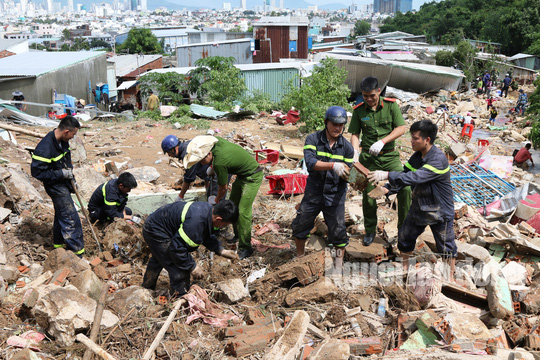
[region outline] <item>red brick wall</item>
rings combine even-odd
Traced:
[[[16,54],[14,53],[6,50],[2,50],[1,52],[0,50],[0,58],[3,58],[8,57]]]

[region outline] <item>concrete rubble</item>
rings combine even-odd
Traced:
[[[336,271],[326,240],[328,229],[321,216],[315,222],[305,256],[296,258],[290,226],[302,195],[269,195],[269,181],[265,179],[253,208],[255,255],[247,260],[233,261],[212,255],[204,248],[192,254],[206,276],[191,282],[206,290],[208,297],[197,304],[197,309],[210,309],[241,320],[225,322],[223,327],[201,320],[187,321],[196,315],[182,307],[171,323],[155,353],[159,359],[227,358],[266,359],[355,359],[386,356],[397,359],[530,359],[540,350],[540,182],[535,169],[524,169],[511,165],[512,152],[521,147],[531,131],[524,118],[509,114],[517,95],[494,102],[500,114],[491,128],[484,98],[470,92],[441,91],[398,101],[408,125],[419,119],[430,119],[439,124],[438,146],[445,150],[452,163],[455,192],[455,230],[458,252],[455,283],[448,280],[448,266],[439,255],[429,228],[419,237],[413,257],[422,264],[404,269],[397,247],[397,214],[392,200],[377,189],[370,195],[377,200],[379,225],[374,243],[368,247],[361,245],[364,233],[361,189],[365,184],[365,169],[357,168],[352,180],[356,187],[349,190],[345,220],[350,237],[342,272]],[[53,206],[41,183],[30,176],[30,156],[23,146],[34,147],[37,141],[19,139],[19,145],[2,142],[4,163],[0,169],[0,359],[81,358],[86,348],[74,338],[79,333],[89,336],[100,299],[106,293],[98,345],[117,358],[140,358],[162,327],[176,302],[167,296],[169,278],[164,270],[154,291],[141,287],[149,252],[142,237],[142,225],[118,219],[106,226],[95,226],[103,250],[99,253],[87,222],[83,220],[86,252],[82,260],[66,249],[52,247]],[[140,184],[130,195],[134,210],[144,218],[159,205],[173,201],[181,187],[182,165],[161,153],[160,140],[174,128],[172,124],[143,120],[113,124],[94,120],[89,136],[80,135],[72,144],[76,180],[86,203],[99,185],[125,171],[133,172]],[[267,176],[299,172],[304,138],[290,125],[278,126],[273,118],[263,114],[236,122],[212,121],[213,131],[251,151],[265,148],[278,150],[283,155],[277,163],[261,163]],[[475,185],[489,201],[477,202],[472,190],[465,191],[457,171],[466,172],[470,179],[486,175],[507,187]],[[47,336],[27,349],[7,345],[7,339],[31,330]],[[470,112],[476,122],[472,139],[462,138],[460,121]],[[204,199],[204,182],[197,180],[187,194],[190,199]],[[412,153],[407,134],[397,142],[404,163]],[[205,132],[183,126],[175,130],[184,140]],[[232,236],[232,227],[220,235],[224,247]]]

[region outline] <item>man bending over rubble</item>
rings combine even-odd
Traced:
[[[91,221],[109,222],[114,220],[114,218],[118,218],[130,220],[136,223],[140,223],[141,219],[133,215],[131,209],[126,207],[128,199],[128,194],[132,189],[137,187],[137,182],[134,176],[128,172],[123,172],[118,178],[106,182],[98,186],[91,196],[88,206],[88,210]]]
[[[325,128],[306,137],[304,149],[304,157],[309,174],[303,198],[297,211],[297,215],[292,224],[293,235],[295,239],[297,251],[297,256],[303,256],[305,251],[305,243],[310,232],[313,228],[315,219],[321,211],[328,226],[328,240],[337,249],[336,256],[336,268],[341,268],[343,257],[344,247],[349,243],[345,223],[345,204],[347,189],[347,182],[343,179],[348,175],[349,169],[353,163],[354,150],[351,144],[342,136],[344,127],[347,122],[347,112],[343,107],[333,106],[327,109],[325,116]]]
[[[202,269],[191,256],[189,252],[196,251],[201,244],[218,255],[231,259],[238,260],[237,254],[231,250],[224,250],[217,238],[214,228],[222,228],[236,222],[238,218],[238,209],[232,201],[224,200],[213,206],[206,202],[187,202],[179,201],[163,206],[148,216],[143,228],[143,237],[150,249],[152,256],[148,263],[142,286],[148,289],[155,290],[160,271],[165,268],[169,274],[170,282],[170,296],[182,296],[190,289],[190,274],[196,278],[201,278],[204,274]]]
[[[195,137],[188,146],[186,155],[183,160],[185,169],[189,169],[196,164],[209,165],[217,177],[218,185],[218,193],[215,199],[216,204],[225,198],[230,175],[236,175],[230,194],[230,200],[234,202],[238,208],[239,214],[238,222],[233,226],[235,237],[234,241],[238,240],[238,254],[241,259],[249,257],[254,253],[251,243],[252,217],[253,203],[261,185],[263,177],[262,169],[252,155],[240,146],[219,137],[204,135]],[[214,175],[211,171],[208,175]]]
[[[80,126],[79,121],[70,115],[62,119],[57,128],[47,134],[38,144],[32,155],[31,172],[32,176],[43,182],[45,190],[52,200],[55,212],[53,228],[53,242],[55,248],[66,247],[81,258],[85,250],[82,227],[81,222],[73,201],[71,194],[74,190],[71,183],[74,179],[69,142],[76,134]]]
[[[393,171],[388,172],[379,170],[371,172],[368,177],[370,181],[377,182],[386,180],[390,182],[384,186],[387,191],[394,193],[406,186],[412,186],[412,202],[407,217],[398,232],[398,248],[402,254],[405,268],[407,269],[410,256],[415,248],[416,240],[423,232],[428,224],[431,228],[438,251],[450,264],[450,280],[454,281],[455,259],[457,252],[453,227],[454,212],[453,193],[450,178],[450,170],[447,158],[443,152],[433,144],[437,134],[437,126],[429,120],[422,120],[412,124],[410,129],[411,137],[411,146],[415,152],[405,165],[403,172]]]

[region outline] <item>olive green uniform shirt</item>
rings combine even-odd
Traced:
[[[229,181],[229,174],[244,178],[248,177],[254,173],[258,169],[259,165],[251,154],[240,146],[219,137],[215,137],[219,140],[214,146],[212,150],[213,158],[213,165],[212,165],[217,177],[218,185],[227,185]]]
[[[373,110],[364,102],[357,105],[354,110],[348,132],[352,134],[361,134],[361,147],[363,151],[368,151],[374,143],[390,134],[395,128],[406,124],[398,105],[391,99],[380,97],[379,102],[375,111]],[[395,147],[394,141],[390,141],[383,147],[382,151],[388,151]]]

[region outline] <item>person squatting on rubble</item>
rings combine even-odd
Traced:
[[[123,172],[117,179],[113,179],[98,186],[93,193],[88,204],[88,211],[91,222],[111,222],[115,218],[119,218],[133,221],[135,223],[141,223],[140,217],[134,216],[131,209],[125,206],[128,200],[128,194],[132,189],[137,187],[137,182],[134,176],[128,172]]]
[[[395,140],[403,135],[406,130],[406,125],[399,107],[393,99],[380,97],[381,90],[376,77],[367,77],[361,81],[361,89],[364,101],[354,107],[351,123],[348,130],[351,134],[351,142],[355,150],[354,161],[358,161],[369,170],[402,171],[403,167],[399,153],[395,148]],[[366,195],[375,188],[370,183],[363,192],[363,199],[362,204],[364,217],[365,235],[363,241],[364,246],[369,246],[374,240],[377,224],[377,201]],[[404,186],[397,195],[398,203],[398,229],[403,224],[411,203],[411,192],[410,187]],[[358,137],[362,134],[361,142]],[[360,145],[362,150],[359,155]]]
[[[71,181],[74,180],[69,142],[76,134],[81,125],[73,116],[67,116],[62,119],[57,128],[48,133],[37,145],[32,156],[31,175],[42,182],[47,193],[52,199],[55,212],[53,228],[53,238],[54,248],[65,247],[81,257],[85,250],[82,227],[80,219],[71,196],[74,191]]]
[[[201,178],[205,181],[206,193],[208,201],[212,204],[215,204],[215,199],[218,193],[218,186],[217,177],[212,175],[213,171],[209,165],[204,165],[200,163],[197,163],[185,171],[181,190],[176,201],[183,201],[185,194],[197,177]],[[164,154],[166,154],[170,157],[176,157],[182,162],[186,154],[188,145],[189,145],[190,141],[181,142],[175,135],[167,135],[162,141],[161,146]]]
[[[534,162],[532,158],[532,156],[529,150],[531,149],[531,144],[529,141],[525,146],[518,151],[514,157],[514,165],[515,165],[521,168],[525,168],[525,170],[528,166],[526,162],[530,160],[533,167],[534,167]]]
[[[262,168],[251,154],[240,146],[221,138],[203,134],[192,139],[187,148],[183,161],[185,169],[189,169],[196,164],[210,165],[213,172],[209,172],[210,175],[217,175],[218,192],[214,202],[218,203],[225,198],[230,175],[236,175],[236,179],[233,183],[229,198],[238,207],[239,215],[238,221],[233,225],[235,237],[232,242],[238,241],[238,254],[241,259],[249,257],[253,254],[253,248],[251,244],[251,237],[253,204],[262,182],[263,176]]]
[[[368,177],[371,182],[389,181],[385,186],[387,194],[395,193],[405,186],[412,186],[412,202],[407,216],[402,226],[398,228],[398,248],[403,256],[404,266],[408,270],[410,256],[415,248],[416,240],[424,231],[426,226],[430,225],[438,251],[450,265],[450,280],[454,281],[455,261],[457,250],[453,226],[454,212],[453,192],[450,179],[450,170],[448,160],[443,152],[437,147],[433,145],[437,134],[437,126],[428,119],[414,122],[410,128],[411,138],[411,146],[415,152],[405,165],[403,171],[384,171],[378,170],[371,172]]]
[[[349,169],[353,164],[354,150],[351,144],[342,136],[347,119],[347,112],[343,107],[333,106],[327,109],[325,116],[325,128],[306,137],[304,148],[304,160],[309,173],[303,199],[299,206],[296,217],[292,223],[293,236],[296,244],[297,256],[303,256],[305,251],[305,243],[314,225],[315,219],[321,211],[328,226],[328,240],[336,249],[336,268],[342,268],[344,248],[349,243],[345,223],[345,204],[347,189],[347,181],[343,179],[348,176]]]
[[[519,93],[520,93],[515,110],[520,113],[521,116],[523,116],[528,102],[528,98],[526,93],[525,93],[523,89],[519,89]]]
[[[197,250],[201,244],[209,250],[221,256],[234,260],[238,260],[237,254],[232,250],[224,250],[217,238],[217,228],[222,228],[235,223],[238,219],[238,208],[231,200],[223,200],[214,206],[206,202],[189,202],[179,201],[164,205],[148,216],[143,227],[143,237],[151,252],[151,256],[144,275],[142,286],[151,290],[155,290],[160,271],[165,268],[169,275],[171,296],[182,296],[190,289],[190,275],[200,279],[204,274],[202,269],[195,261],[189,253]]]

